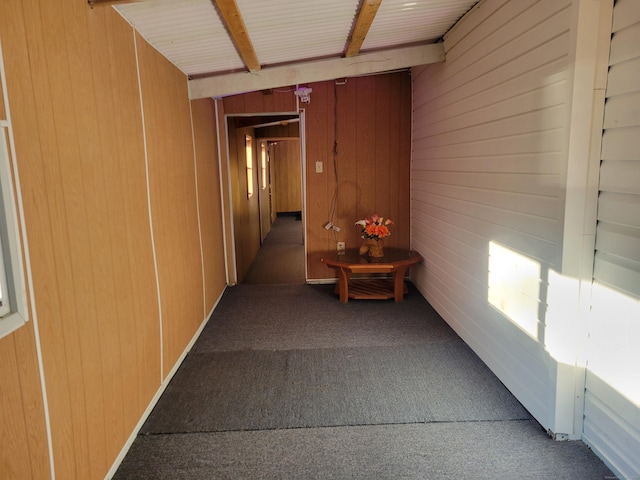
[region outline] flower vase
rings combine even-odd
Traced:
[[[384,256],[383,247],[383,243],[382,239],[366,239],[362,245],[359,250],[359,255],[379,258]]]
[[[372,239],[370,242],[369,249],[368,253],[370,257],[374,257],[378,258],[384,256],[383,247],[383,243],[382,239]]]

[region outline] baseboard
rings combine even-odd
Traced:
[[[327,284],[333,284],[337,283],[337,278],[329,278],[327,279],[307,279],[306,282],[307,284],[311,285],[318,284],[316,285]]]

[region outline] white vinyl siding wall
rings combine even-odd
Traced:
[[[413,69],[412,236],[412,247],[422,254],[426,262],[414,270],[414,283],[433,306],[488,365],[544,427],[555,432],[556,375],[557,367],[545,344],[548,283],[552,272],[560,269],[562,248],[570,105],[570,34],[572,10],[570,0],[482,0],[445,38],[446,62]]]
[[[584,436],[585,441],[604,456],[626,478],[637,478],[640,474],[640,350],[638,343],[640,339],[640,2],[636,0],[617,0],[614,11],[602,144],[594,274],[586,382]]]

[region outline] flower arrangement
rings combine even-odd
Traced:
[[[379,240],[392,234],[387,226],[394,223],[391,219],[380,217],[377,214],[354,223],[362,226],[363,238]]]

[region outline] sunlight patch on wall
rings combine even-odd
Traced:
[[[541,268],[540,263],[492,241],[489,245],[488,300],[490,304],[533,338],[539,340],[538,335],[540,296],[540,284]]]
[[[640,349],[637,342],[640,337],[640,301],[625,294],[594,282],[593,289],[593,302],[592,317],[590,325],[590,337],[588,342],[589,358],[589,370],[636,405],[640,407]]]
[[[544,347],[557,362],[572,365],[576,362],[576,347],[586,334],[585,327],[579,324],[580,313],[580,305],[579,301],[580,295],[579,283],[577,279],[564,276],[550,269],[548,276],[548,286],[546,299],[547,307],[544,329]]]

